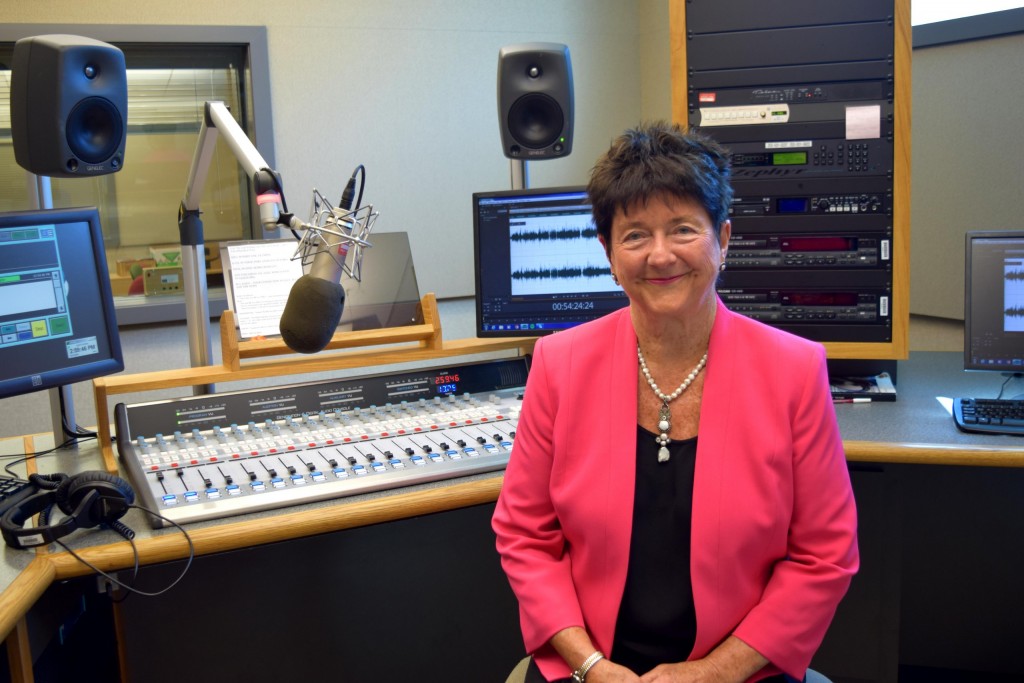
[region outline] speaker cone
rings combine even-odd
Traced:
[[[522,146],[533,149],[543,149],[553,144],[563,132],[564,118],[561,107],[555,99],[543,93],[531,93],[522,96],[512,104],[508,116],[508,129],[513,138]]]
[[[69,148],[75,155],[86,163],[97,164],[104,163],[117,151],[123,136],[123,122],[117,107],[107,99],[99,97],[89,97],[79,102],[69,114],[66,125],[66,136]]]

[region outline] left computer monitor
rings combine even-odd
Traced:
[[[121,371],[124,367],[98,211],[93,207],[0,213],[0,399],[86,380]]]
[[[548,334],[592,320],[628,305],[628,298],[612,277],[608,259],[597,236],[585,187],[539,188],[473,193],[474,227],[474,249],[476,272],[477,337],[534,336]]]

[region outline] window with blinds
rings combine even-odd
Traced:
[[[127,138],[123,170],[106,176],[51,180],[53,206],[58,207],[92,205],[99,207],[112,285],[120,307],[164,302],[168,292],[147,293],[139,278],[140,270],[173,262],[179,240],[177,212],[186,187],[206,101],[224,101],[250,138],[254,129],[248,45],[118,43],[109,39],[126,53],[128,92]],[[226,145],[218,144],[203,191],[202,212],[211,288],[219,284],[218,242],[252,238],[255,231],[248,179]],[[0,211],[32,209],[30,187],[33,178],[14,161],[9,107],[12,43],[0,43]]]

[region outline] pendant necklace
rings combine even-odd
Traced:
[[[696,366],[674,392],[667,395],[662,392],[654,381],[647,366],[643,355],[638,344],[637,353],[642,373],[656,396],[663,402],[659,412],[658,428],[660,432],[655,441],[659,444],[658,462],[665,462],[669,460],[670,454],[667,446],[670,442],[669,434],[671,427],[669,403],[679,397],[691,384],[705,366],[708,356],[706,351]]]

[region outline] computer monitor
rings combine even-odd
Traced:
[[[624,291],[612,279],[608,260],[597,238],[585,187],[562,187],[474,193],[473,198],[476,283],[477,336],[486,337],[543,335],[571,327],[606,314],[628,304]]]
[[[1012,373],[1024,373],[1024,231],[969,231],[966,236],[965,315],[964,364],[966,370],[985,370]]]
[[[0,399],[85,380],[120,371],[124,367],[97,208],[81,208],[0,213]]]

